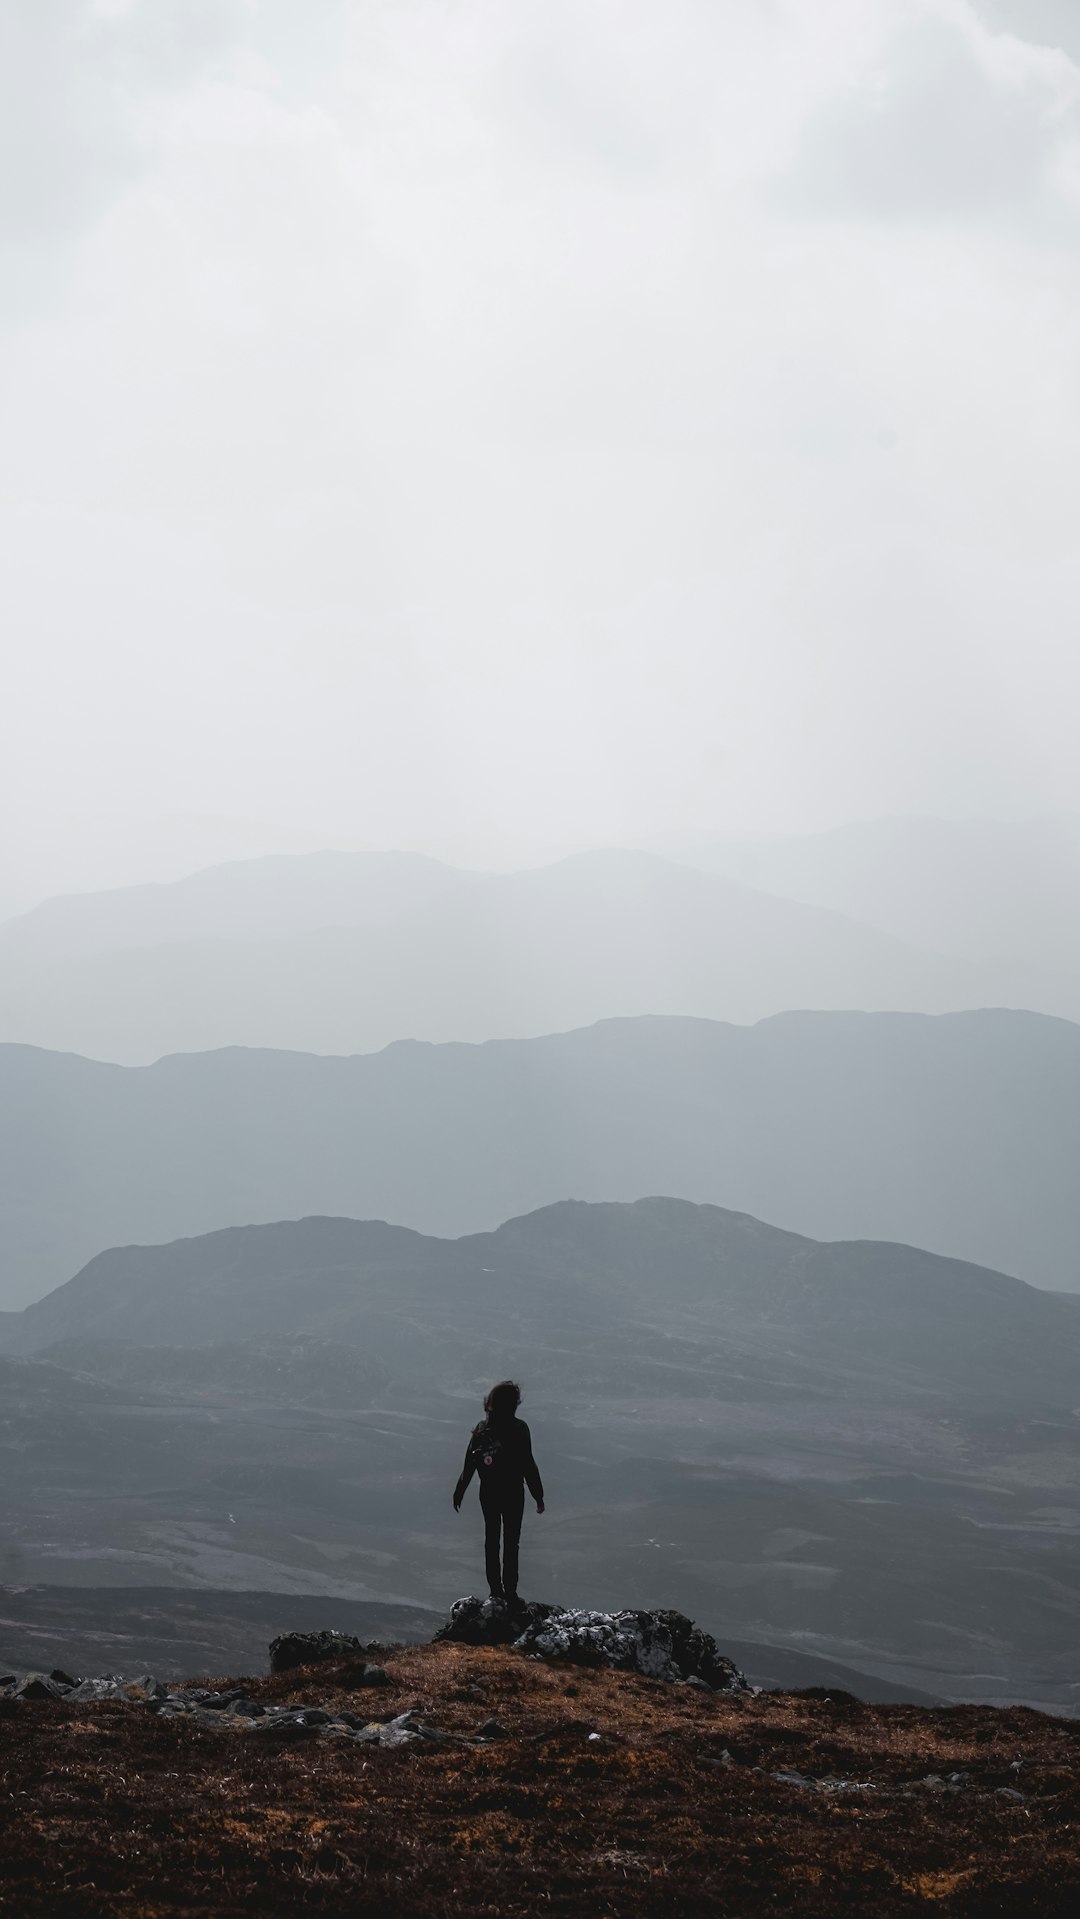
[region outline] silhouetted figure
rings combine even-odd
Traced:
[[[526,1485],[535,1500],[538,1515],[544,1511],[543,1485],[533,1457],[531,1437],[527,1424],[516,1416],[522,1393],[515,1382],[507,1380],[494,1385],[484,1400],[485,1417],[472,1432],[461,1473],[453,1494],[454,1509],[459,1512],[465,1492],[474,1474],[479,1474],[481,1505],[485,1521],[485,1550],[486,1572],[491,1597],[512,1602],[517,1599],[519,1543]]]

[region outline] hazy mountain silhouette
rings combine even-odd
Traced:
[[[526,1536],[527,1586],[589,1604],[676,1603],[737,1640],[767,1640],[946,1696],[1017,1696],[1067,1706],[1075,1676],[1074,1604],[1080,1579],[1080,1428],[1072,1410],[1080,1361],[1080,1314],[1074,1304],[995,1273],[891,1243],[820,1244],[720,1209],[655,1198],[632,1206],[563,1204],[450,1243],[372,1222],[317,1219],[238,1229],[165,1246],[109,1252],[8,1326],[29,1358],[0,1360],[5,1397],[5,1507],[18,1548],[18,1579],[190,1583],[440,1606],[475,1578],[476,1515],[454,1520],[447,1501],[481,1385],[503,1372],[523,1373],[551,1510]]]
[[[474,876],[420,855],[393,852],[327,851],[265,856],[215,865],[175,881],[58,897],[0,925],[0,970],[22,964],[61,966],[116,951],[208,939],[250,941],[281,938],[307,930],[339,926],[377,926],[451,888],[468,886]]]
[[[466,1382],[491,1342],[535,1354],[544,1374],[588,1378],[623,1367],[620,1349],[630,1324],[697,1341],[715,1332],[723,1341],[722,1377],[749,1383],[768,1378],[767,1392],[821,1387],[894,1402],[936,1394],[987,1409],[1020,1407],[1073,1408],[1080,1371],[1080,1317],[1067,1302],[1004,1274],[886,1241],[819,1242],[769,1226],[745,1214],[668,1198],[650,1198],[630,1204],[563,1202],[506,1223],[492,1232],[445,1241],[381,1222],[315,1218],[238,1228],[160,1246],[111,1249],[8,1324],[4,1345],[23,1354],[79,1340],[177,1348],[301,1334],[363,1348],[377,1363],[412,1378]],[[662,1349],[654,1362],[638,1354],[634,1370],[663,1385],[671,1362]]]
[[[318,856],[317,883],[304,890],[305,857],[257,863],[259,904],[221,905],[214,889],[249,885],[243,867],[229,869],[224,881],[201,875],[198,913],[181,900],[176,923],[276,926],[296,911],[292,937],[203,937],[102,949],[106,922],[121,938],[126,913],[138,922],[140,940],[171,918],[161,901],[109,908],[99,923],[92,903],[67,901],[55,917],[60,931],[76,920],[83,926],[52,946],[52,908],[9,924],[0,957],[0,1037],[130,1063],[147,1062],[168,1052],[242,1044],[340,1053],[373,1049],[403,1037],[470,1041],[556,1032],[607,1017],[665,1014],[752,1021],[792,1007],[942,1011],[1003,1002],[1066,1013],[1080,998],[1076,986],[921,952],[833,912],[795,903],[646,854],[609,852],[578,856],[535,871],[451,882],[438,866],[383,870],[367,924],[341,925],[343,892],[346,856]],[[338,921],[331,926],[311,924],[329,896]],[[365,894],[370,899],[372,868],[363,867]]]
[[[676,1018],[617,1021],[539,1040],[440,1046],[403,1042],[374,1055],[342,1059],[237,1049],[171,1058],[134,1070],[21,1047],[0,1047],[0,1300],[16,1306],[59,1283],[104,1247],[313,1212],[382,1217],[438,1234],[485,1230],[509,1214],[564,1198],[635,1199],[658,1191],[735,1206],[816,1236],[888,1236],[1003,1268],[1050,1288],[1079,1287],[1080,1027],[1028,1013],[988,1012],[934,1017],[894,1014],[789,1014],[746,1028]]]
[[[818,835],[732,839],[681,847],[676,857],[773,893],[849,915],[915,946],[983,962],[1006,959],[1060,973],[1080,962],[1080,816],[1061,815],[1016,822],[909,818],[850,824]]]

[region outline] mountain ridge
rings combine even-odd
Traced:
[[[752,1026],[646,1015],[528,1041],[398,1042],[377,1053],[340,1057],[244,1048],[168,1056],[148,1067],[124,1067],[22,1046],[0,1046],[0,1303],[15,1306],[65,1280],[97,1252],[122,1242],[154,1242],[296,1214],[380,1217],[430,1233],[461,1236],[563,1198],[630,1200],[657,1192],[743,1211],[817,1238],[889,1238],[1012,1271],[1057,1291],[1080,1286],[1075,1250],[1080,1237],[1080,1027],[1042,1015],[1002,1011],[946,1015],[787,1013]]]
[[[1066,1015],[1080,1008],[1074,984],[1017,967],[993,967],[920,950],[829,908],[802,904],[648,853],[615,851],[574,856],[551,866],[502,875],[472,876],[367,924],[309,926],[257,940],[193,937],[177,942],[94,951],[82,959],[34,952],[22,958],[0,939],[0,1039],[142,1064],[169,1052],[213,1049],[232,1044],[343,1054],[371,1050],[402,1037],[478,1042],[492,1037],[529,1037],[594,1023],[601,1018],[656,1014],[753,1021],[790,1008],[943,1011],[1004,1002]]]

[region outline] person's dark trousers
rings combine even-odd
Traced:
[[[486,1574],[490,1591],[494,1594],[502,1593],[508,1598],[516,1596],[518,1583],[519,1545],[524,1507],[524,1486],[509,1490],[481,1488],[480,1499],[485,1521],[485,1552]],[[500,1534],[502,1551],[502,1563],[500,1568]]]

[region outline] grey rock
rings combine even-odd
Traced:
[[[513,1643],[528,1626],[542,1622],[555,1608],[534,1601],[511,1614],[504,1601],[467,1596],[456,1601],[445,1624],[433,1636],[434,1642],[449,1640],[475,1645],[503,1645]]]
[[[108,1674],[84,1679],[68,1694],[69,1699],[77,1703],[93,1702],[109,1699],[117,1699],[123,1696],[122,1688],[123,1682],[117,1675]]]
[[[26,1701],[57,1700],[67,1696],[68,1689],[60,1686],[48,1675],[40,1673],[32,1673],[24,1676],[15,1686],[12,1696]]]
[[[122,1682],[122,1689],[125,1697],[134,1700],[143,1699],[147,1701],[161,1700],[167,1696],[167,1687],[150,1674],[142,1674]]]
[[[507,1731],[496,1718],[489,1718],[479,1727],[479,1736],[486,1739],[495,1740],[507,1737]]]
[[[270,1669],[272,1673],[288,1672],[309,1665],[321,1663],[341,1662],[360,1658],[364,1650],[361,1643],[355,1636],[334,1631],[324,1630],[316,1632],[283,1634],[275,1638],[269,1645]]]
[[[411,1723],[407,1715],[380,1728],[377,1741],[381,1746],[393,1747],[418,1743],[422,1736],[418,1727]]]
[[[69,1674],[62,1669],[57,1668],[52,1670],[48,1676],[53,1682],[63,1690],[70,1691],[76,1688],[80,1683],[79,1679]]]
[[[238,1689],[228,1691],[199,1693],[192,1695],[193,1701],[200,1710],[222,1714],[232,1708],[244,1697]]]
[[[663,1680],[694,1679],[720,1693],[734,1694],[748,1691],[748,1682],[736,1666],[719,1652],[715,1640],[684,1615],[672,1610],[624,1610],[613,1613],[545,1607],[540,1617],[532,1617],[513,1643],[516,1649],[589,1665],[605,1665]]]
[[[286,1742],[294,1742],[316,1737],[319,1727],[308,1723],[305,1716],[289,1715],[256,1722],[253,1736]]]
[[[378,1687],[392,1684],[390,1676],[383,1667],[375,1664],[366,1664],[361,1675],[353,1684],[365,1687]]]
[[[1004,1786],[995,1789],[995,1796],[1001,1797],[1013,1803],[1023,1803],[1024,1795],[1016,1789]]]

